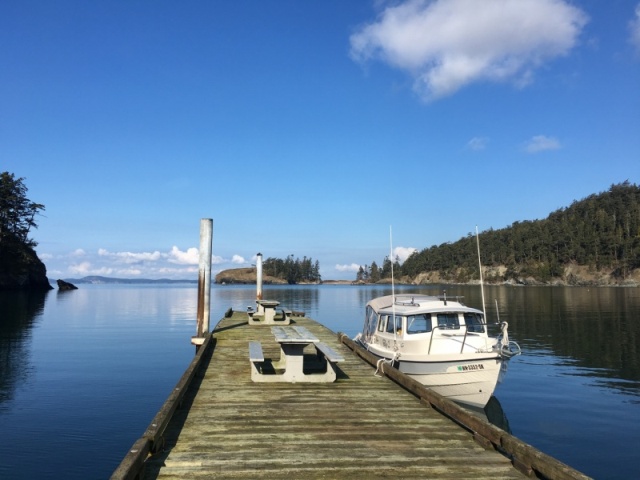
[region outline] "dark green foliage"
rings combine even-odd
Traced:
[[[318,260],[314,262],[311,258],[304,257],[302,261],[299,259],[293,259],[293,255],[289,255],[286,259],[268,258],[264,261],[263,266],[264,274],[285,280],[290,284],[295,284],[303,282],[321,282],[321,276],[319,272],[320,268]]]
[[[482,232],[479,237],[483,266],[490,267],[504,266],[508,269],[504,275],[485,279],[489,281],[501,281],[529,276],[544,282],[562,275],[564,266],[574,264],[591,267],[595,270],[608,269],[620,278],[625,278],[630,270],[640,268],[640,187],[627,181],[620,184],[612,185],[608,191],[590,196],[580,201],[574,201],[571,206],[557,210],[542,220],[515,222],[507,228]],[[446,243],[425,249],[410,256],[400,268],[394,265],[394,276],[406,275],[412,277],[424,272],[438,272],[445,281],[462,282],[479,278],[476,237],[470,234],[454,243]],[[383,265],[383,278],[386,274],[388,258]]]
[[[370,265],[360,266],[356,278],[357,281],[371,283],[376,283],[382,279],[382,271],[377,265],[375,261]]]
[[[23,178],[16,179],[14,175],[4,171],[0,176],[0,268],[4,271],[13,271],[30,262],[33,256],[33,248],[38,244],[29,237],[30,228],[38,228],[34,218],[40,211],[44,210],[44,205],[32,202],[26,197],[27,189],[23,182]]]
[[[361,266],[357,274],[356,280],[371,283],[375,283],[383,280],[387,280],[392,277],[392,268],[393,270],[393,275],[397,277],[402,275],[402,268],[397,257],[393,263],[393,266],[389,257],[385,257],[382,267],[378,267],[375,261],[370,265]]]

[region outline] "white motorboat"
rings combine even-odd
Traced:
[[[367,303],[363,331],[355,339],[366,349],[380,358],[380,362],[390,363],[396,368],[412,377],[441,395],[457,402],[481,408],[487,404],[506,368],[506,362],[512,357],[521,353],[520,348],[515,342],[509,341],[506,322],[501,323],[501,335],[489,337],[483,311],[465,306],[459,297],[452,298],[423,295],[400,294],[376,298]]]

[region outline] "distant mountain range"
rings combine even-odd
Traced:
[[[183,279],[179,280],[165,279],[144,279],[138,278],[134,279],[124,278],[114,278],[99,276],[88,276],[78,279],[72,278],[64,279],[64,281],[74,284],[186,284],[197,284],[198,280],[191,280]],[[55,285],[57,281],[50,279],[50,282]]]

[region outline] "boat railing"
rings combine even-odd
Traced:
[[[462,339],[460,353],[463,353],[464,349],[467,344],[466,342],[468,337],[469,329],[471,327],[475,328],[479,326],[483,326],[485,333],[488,327],[486,323],[482,322],[483,323],[476,323],[472,325],[460,325],[456,328],[450,326],[440,325],[433,327],[431,333],[428,351],[427,353],[430,354],[431,349],[435,332],[438,330],[456,330],[464,327],[464,334]],[[519,354],[519,352],[514,354],[515,355]],[[472,331],[471,331],[471,333],[477,333]],[[518,345],[518,349],[520,348]]]
[[[437,298],[445,303],[446,306],[447,301],[452,301],[460,303],[462,305],[464,305],[463,301],[464,297],[465,296],[447,296],[446,293],[444,294],[437,297]]]
[[[416,302],[416,296],[420,300],[429,299],[442,301],[446,305],[448,300],[449,301],[457,302],[464,306],[463,300],[465,296],[447,296],[445,292],[443,295],[435,296],[403,295],[399,295],[395,298],[394,303],[395,305],[406,306],[417,306],[420,304]]]

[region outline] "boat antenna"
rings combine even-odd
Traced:
[[[485,323],[487,321],[485,303],[485,299],[483,282],[482,265],[480,253],[480,247],[479,238],[478,227],[476,224],[476,236],[477,244],[478,258],[480,277],[481,294],[482,300],[482,304],[484,319]]]
[[[391,273],[392,297],[392,311],[394,326],[394,341],[395,341],[397,333],[396,317],[395,310],[395,291],[394,278],[393,259],[392,254],[393,256],[392,235],[392,225],[389,229],[390,235],[390,251]]]
[[[395,299],[394,278],[393,257],[392,235],[392,228],[390,225],[390,254],[389,258],[391,263],[391,271],[392,291],[392,295],[394,303],[395,305]]]
[[[389,360],[391,365],[399,358],[400,354],[398,350],[398,341],[397,343],[398,328],[395,305],[395,283],[394,279],[393,258],[392,230],[391,225],[389,230],[390,234],[390,253],[391,269],[392,291],[392,311],[394,327],[394,353],[391,359]]]

